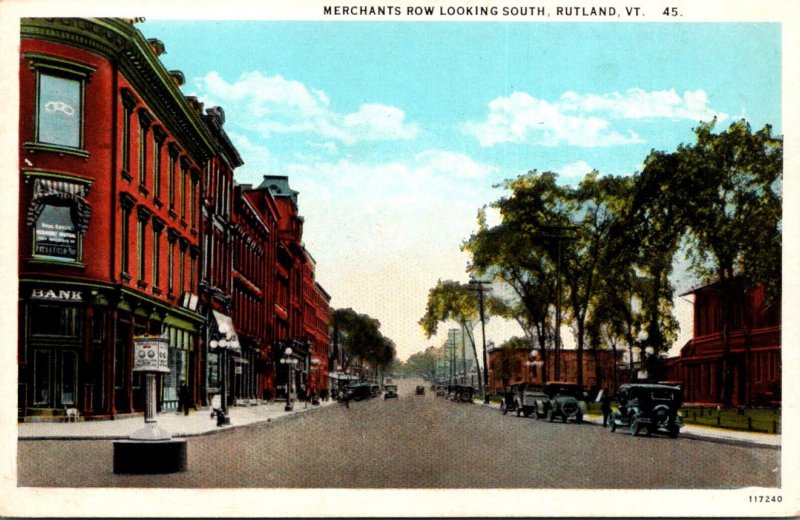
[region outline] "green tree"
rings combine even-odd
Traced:
[[[755,133],[746,121],[742,120],[731,124],[726,131],[714,134],[715,120],[701,125],[695,130],[697,141],[692,145],[679,147],[677,152],[679,169],[682,178],[696,180],[692,199],[687,202],[689,230],[689,250],[693,271],[702,277],[715,277],[720,292],[723,346],[722,402],[728,406],[732,400],[733,378],[729,336],[732,323],[732,306],[746,307],[745,291],[764,283],[773,302],[779,300],[781,281],[781,255],[783,139],[772,135],[772,129],[768,124]],[[745,318],[753,313],[744,311]]]
[[[360,314],[350,308],[344,309],[335,309],[332,313],[331,321],[333,330],[335,348],[343,350],[343,368],[347,369],[353,360],[357,359],[370,364],[380,370],[384,369],[390,366],[396,354],[396,350],[393,341],[381,334],[379,321],[365,314]]]
[[[469,285],[449,280],[443,281],[439,280],[434,288],[430,289],[426,306],[426,312],[419,322],[428,339],[437,333],[439,322],[453,321],[458,324],[467,335],[472,346],[475,359],[478,359],[472,328],[478,319],[478,298]],[[483,382],[480,371],[480,366],[477,364],[479,385],[483,391]]]
[[[501,222],[493,227],[487,227],[483,210],[479,214],[479,228],[462,246],[471,256],[470,269],[478,275],[488,275],[501,284],[510,288],[512,293],[509,297],[494,297],[489,305],[492,314],[516,320],[529,342],[529,348],[533,348],[535,339],[538,343],[545,362],[553,329],[551,316],[556,304],[556,264],[553,256],[552,241],[543,236],[543,229],[536,224],[555,220],[558,205],[556,175],[550,172],[540,173],[535,171],[506,182],[504,187],[511,192],[511,196],[503,197],[491,205],[501,213]]]

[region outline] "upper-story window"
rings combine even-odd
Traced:
[[[89,155],[83,150],[84,104],[84,88],[96,68],[68,60],[38,53],[27,53],[23,56],[29,60],[29,67],[36,75],[35,130],[34,143],[26,143],[26,147],[47,149],[51,148],[71,150],[78,155]]]
[[[80,148],[82,144],[81,139],[82,82],[74,79],[60,77],[42,73],[38,77],[39,88],[37,138],[37,142],[59,145],[74,148]]]

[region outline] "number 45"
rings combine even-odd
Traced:
[[[662,14],[666,16],[678,16],[678,8],[676,7],[668,7],[666,8],[665,8]]]

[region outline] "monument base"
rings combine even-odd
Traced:
[[[122,440],[114,442],[113,459],[113,473],[118,474],[161,474],[183,472],[187,471],[187,444],[185,439],[155,440],[154,441],[140,440]]]

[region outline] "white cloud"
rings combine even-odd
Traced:
[[[502,142],[535,144],[545,146],[569,145],[587,147],[604,147],[644,142],[635,132],[615,129],[611,122],[655,119],[688,120],[709,120],[715,116],[720,120],[728,118],[727,114],[714,112],[708,105],[708,95],[703,90],[687,91],[680,95],[674,90],[648,92],[638,88],[633,88],[622,93],[616,92],[608,94],[581,94],[571,91],[564,93],[559,100],[553,102],[536,98],[525,92],[515,92],[508,96],[495,99],[489,103],[489,113],[484,121],[466,123],[465,130],[476,138],[484,148]]]
[[[233,116],[228,119],[238,125],[257,132],[267,137],[274,134],[299,133],[312,133],[350,145],[363,141],[394,140],[411,140],[420,132],[418,126],[405,121],[405,113],[399,108],[375,103],[362,105],[355,113],[340,114],[332,110],[330,100],[325,91],[310,89],[300,82],[286,79],[279,75],[266,76],[256,71],[243,73],[232,83],[227,81],[216,72],[211,72],[196,82],[202,97],[214,98]]]
[[[716,115],[720,121],[726,119],[729,115],[722,113],[717,113],[708,106],[708,96],[704,90],[685,91],[681,97],[674,89],[649,92],[639,88],[633,88],[621,93],[617,92],[599,95],[595,94],[581,94],[571,91],[562,95],[561,102],[565,110],[576,111],[583,113],[605,113],[616,119],[648,119],[663,118],[677,120],[683,119],[695,121],[712,119]]]
[[[591,172],[593,169],[587,162],[580,160],[563,166],[558,172],[561,178],[567,182],[574,181],[581,181],[585,177],[587,173]]]
[[[627,136],[610,129],[608,120],[597,117],[587,117],[568,114],[564,106],[535,98],[526,93],[516,92],[507,97],[497,98],[489,103],[489,114],[484,122],[468,122],[465,126],[466,131],[476,137],[481,145],[485,147],[504,142],[536,144],[546,146],[569,145],[591,147],[608,146],[641,142],[638,136],[631,131]]]

